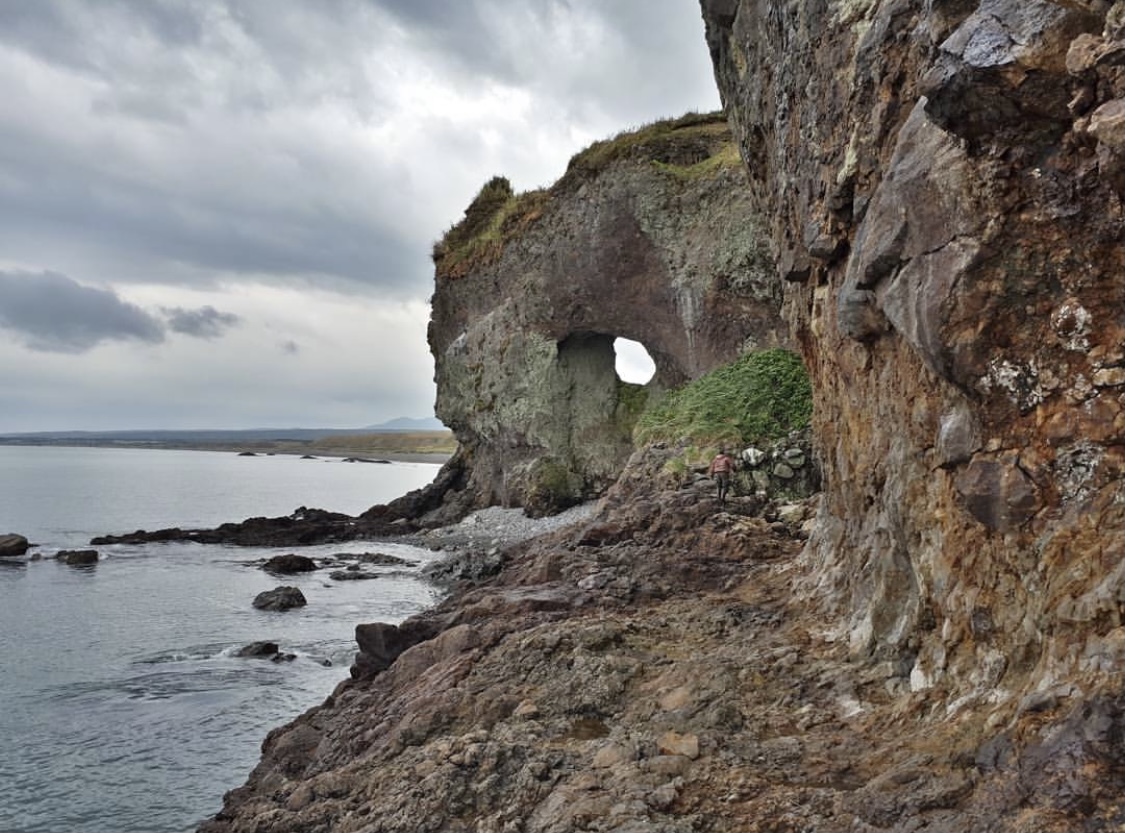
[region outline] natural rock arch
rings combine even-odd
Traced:
[[[644,396],[677,386],[737,357],[744,349],[774,347],[785,343],[779,292],[725,119],[715,115],[688,117],[597,145],[572,160],[567,175],[548,191],[516,196],[500,177],[489,182],[466,212],[466,219],[435,247],[436,283],[429,338],[436,365],[437,415],[454,431],[463,448],[453,464],[466,468],[465,489],[446,507],[455,514],[480,505],[499,504],[546,512],[601,493],[613,482],[632,449],[631,429]],[[648,386],[627,385],[616,377],[613,342],[618,336],[643,343],[656,371]]]

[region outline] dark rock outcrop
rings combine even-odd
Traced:
[[[59,551],[55,558],[70,566],[89,566],[97,563],[99,559],[99,555],[98,551],[91,549],[85,549],[81,550],[65,550]]]
[[[0,535],[0,557],[17,556],[25,555],[30,545],[28,539],[21,535],[9,533]]]
[[[695,378],[751,348],[773,347],[787,340],[759,219],[752,207],[725,119],[715,115],[686,117],[598,143],[572,160],[566,175],[549,190],[515,196],[502,178],[491,181],[435,250],[436,280],[429,339],[436,365],[437,413],[461,443],[468,481],[461,512],[488,505],[522,506],[532,515],[552,514],[605,491],[633,450],[631,428],[647,396]],[[615,371],[615,337],[642,342],[656,366],[655,379],[644,387],[622,383]]]
[[[291,553],[271,557],[262,565],[262,569],[275,574],[284,575],[315,571],[319,568],[314,560],[306,556]]]
[[[276,642],[266,641],[256,641],[245,646],[238,650],[234,655],[238,657],[264,657],[269,658],[279,653],[279,646]]]
[[[263,610],[276,611],[282,611],[307,605],[307,600],[299,588],[292,586],[281,586],[270,590],[259,593],[253,600],[253,607]]]

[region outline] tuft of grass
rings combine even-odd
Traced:
[[[523,232],[541,217],[547,200],[547,192],[541,189],[515,195],[507,178],[496,176],[484,185],[465,213],[464,218],[449,230],[433,247],[432,256],[439,277],[448,278],[464,277],[475,269],[493,262],[499,257],[508,241]]]
[[[564,175],[556,187],[566,189],[594,177],[614,162],[623,159],[649,161],[665,170],[683,172],[710,161],[712,168],[725,164],[736,166],[741,164],[724,114],[720,111],[702,114],[690,113],[678,118],[663,120],[622,132],[609,139],[596,142],[572,158]]]
[[[694,445],[746,445],[780,439],[790,432],[808,426],[812,412],[811,383],[801,359],[794,353],[779,348],[748,354],[670,393],[656,406],[643,414],[638,421],[635,437],[641,443],[687,441]]]

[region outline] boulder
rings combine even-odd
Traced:
[[[235,657],[271,657],[279,653],[279,647],[277,643],[268,641],[256,641],[243,647],[235,653]]]
[[[314,560],[306,556],[291,553],[271,557],[262,565],[262,569],[272,573],[283,575],[315,571],[318,567]]]
[[[30,545],[27,538],[21,535],[15,534],[2,534],[0,537],[0,557],[15,556],[20,556],[25,554]]]
[[[280,586],[271,590],[260,593],[256,596],[253,602],[254,607],[261,610],[282,611],[297,607],[305,606],[307,601],[300,589],[292,586]]]
[[[86,566],[96,564],[99,559],[99,554],[96,550],[90,549],[82,550],[65,550],[59,551],[56,555],[56,559],[64,562],[70,566]]]
[[[333,571],[329,574],[329,578],[335,581],[355,581],[373,579],[379,578],[378,574],[372,573],[357,569],[348,568],[343,570],[337,570]]]
[[[350,672],[352,677],[358,679],[374,676],[389,667],[401,653],[412,647],[435,636],[439,629],[433,623],[422,619],[409,619],[399,625],[378,622],[356,625],[355,636],[359,651]]]

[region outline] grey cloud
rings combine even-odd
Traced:
[[[44,352],[75,353],[85,352],[103,342],[134,340],[154,344],[164,341],[165,333],[161,322],[135,305],[125,302],[113,291],[83,286],[63,275],[50,272],[35,274],[15,272],[0,272],[0,328],[7,329],[31,349]]]
[[[445,206],[436,218],[431,205],[464,187],[466,200],[494,168],[492,160],[465,186],[460,180],[476,161],[487,159],[486,141],[435,113],[417,152],[429,161],[384,159],[377,140],[366,137],[394,122],[395,79],[381,75],[397,49],[414,51],[429,81],[476,91],[493,80],[528,92],[549,111],[562,130],[607,124],[624,127],[689,108],[704,84],[715,98],[696,4],[682,0],[465,0],[319,0],[315,3],[275,0],[101,0],[97,3],[38,0],[0,4],[0,43],[67,72],[90,80],[53,96],[26,92],[0,111],[0,248],[12,262],[40,264],[44,250],[59,254],[52,267],[104,279],[199,283],[221,272],[261,280],[315,283],[339,290],[422,298],[430,288],[429,244],[455,216]],[[327,102],[333,116],[360,126],[343,147],[307,119]],[[412,165],[450,168],[446,193],[420,193]],[[702,72],[659,72],[661,64],[692,52]],[[91,95],[87,111],[73,109],[75,95]],[[700,31],[694,38],[682,30],[693,20]],[[573,47],[590,49],[576,62]]]
[[[162,312],[167,316],[169,328],[175,332],[193,337],[205,339],[214,339],[223,335],[226,330],[240,323],[241,319],[238,315],[218,311],[213,307],[208,305],[194,310],[179,308],[162,308]]]

